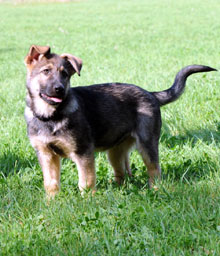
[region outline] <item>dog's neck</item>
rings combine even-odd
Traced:
[[[61,119],[65,115],[73,114],[78,108],[78,103],[75,97],[67,97],[63,103],[59,105],[55,105],[55,106],[49,104],[42,99],[40,98],[35,99],[28,93],[27,92],[26,102],[27,108],[34,114],[32,115],[42,121],[57,120]]]
[[[43,100],[44,99],[38,98],[34,98],[28,93],[27,92],[26,102],[27,106],[31,109],[35,117],[36,117],[43,120],[45,119],[45,120],[50,118],[55,114],[57,107],[58,106],[54,106],[50,105]]]

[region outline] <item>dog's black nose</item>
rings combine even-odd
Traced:
[[[64,87],[61,85],[56,85],[55,88],[56,93],[60,93],[58,94],[64,93]]]

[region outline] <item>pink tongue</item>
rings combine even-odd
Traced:
[[[47,99],[55,102],[58,103],[62,102],[62,99],[54,97],[51,97],[44,94],[41,95],[46,98],[47,98]]]
[[[58,103],[62,102],[62,99],[53,97],[49,97],[50,99],[51,100]]]

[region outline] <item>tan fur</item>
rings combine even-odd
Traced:
[[[108,151],[108,157],[110,162],[113,167],[115,176],[115,181],[120,185],[124,180],[125,172],[126,170],[131,177],[131,172],[129,164],[129,153],[131,149],[135,142],[134,138],[130,137],[129,137],[119,145],[115,146],[109,150]]]
[[[159,181],[161,178],[161,170],[159,164],[160,163],[151,163],[147,161],[149,160],[144,159],[144,158],[143,156],[143,160],[146,166],[147,166],[149,178],[148,184],[149,182],[149,187],[152,188],[155,183],[156,179],[157,180]]]
[[[95,191],[96,177],[95,169],[94,156],[92,155],[85,157],[80,157],[76,155],[75,155],[73,156],[72,157],[73,161],[76,163],[78,171],[79,180],[78,185],[81,192],[82,193],[87,188],[88,188],[92,189],[93,193]]]
[[[152,188],[155,183],[155,180],[160,180],[161,178],[161,170],[159,164],[159,162],[154,162],[150,161],[150,158],[147,152],[142,148],[140,144],[138,144],[138,149],[141,155],[145,165],[146,165],[149,177],[148,184],[149,182],[149,188]]]
[[[46,191],[49,196],[54,196],[60,189],[60,156],[55,152],[51,149],[49,145],[52,144],[57,147],[61,149],[62,149],[63,152],[65,157],[70,157],[71,153],[74,148],[74,144],[70,139],[61,137],[57,137],[41,135],[39,131],[39,135],[30,137],[30,140],[33,147],[37,150],[38,154],[38,158],[42,168],[44,179],[44,186]]]
[[[52,144],[58,148],[63,151],[63,155],[66,157],[70,157],[72,156],[72,152],[74,152],[75,148],[75,144],[73,140],[72,139],[68,137],[56,136],[46,136],[39,131],[38,136],[31,136],[30,139],[32,145],[35,149],[40,150],[45,147],[47,147],[48,148],[50,144]],[[52,152],[55,154],[56,154],[56,152]],[[52,149],[49,150],[53,151]]]
[[[25,116],[28,121],[32,120],[34,116],[33,113],[33,111],[29,108],[31,107],[26,106],[25,109]]]
[[[52,106],[46,103],[45,101],[38,97],[39,98],[34,98],[33,100],[36,107],[36,114],[40,115],[38,116],[43,116],[47,118],[48,117],[52,115],[55,110],[56,109]]]
[[[54,196],[60,189],[60,157],[47,148],[44,143],[38,143],[37,147],[38,153],[38,158],[42,168],[44,179],[44,186],[46,191],[49,196]]]
[[[31,84],[31,91],[33,96],[33,100],[32,98],[35,107],[35,111],[39,116],[43,116],[48,117],[52,115],[55,110],[56,110],[54,106],[50,105],[42,99],[39,96],[39,90],[40,92],[39,83],[39,77],[35,77],[37,78],[32,79]]]

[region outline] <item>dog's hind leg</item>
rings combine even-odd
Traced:
[[[129,164],[129,153],[131,148],[135,141],[133,138],[130,137],[128,138],[118,145],[115,146],[109,150],[108,151],[108,157],[111,164],[114,170],[115,180],[119,185],[123,183],[125,174],[125,172],[126,170],[129,176],[132,176]]]
[[[158,148],[160,133],[161,123],[160,114],[161,113],[157,112],[157,118],[146,116],[148,115],[140,115],[140,121],[138,122],[138,126],[136,132],[136,138],[137,148],[140,153],[145,164],[147,168],[149,177],[149,187],[152,188],[154,183],[156,179],[160,179],[161,177],[161,170],[159,164],[159,155]]]
[[[129,151],[128,153],[125,157],[125,168],[129,177],[132,177],[132,172],[130,167],[129,156]]]
[[[160,180],[161,176],[161,170],[159,165],[158,154],[158,150],[155,148],[145,144],[146,143],[139,142],[137,145],[138,149],[147,168],[149,177],[149,187],[152,188],[154,184],[156,179],[159,180]],[[148,143],[150,143],[149,141]]]

